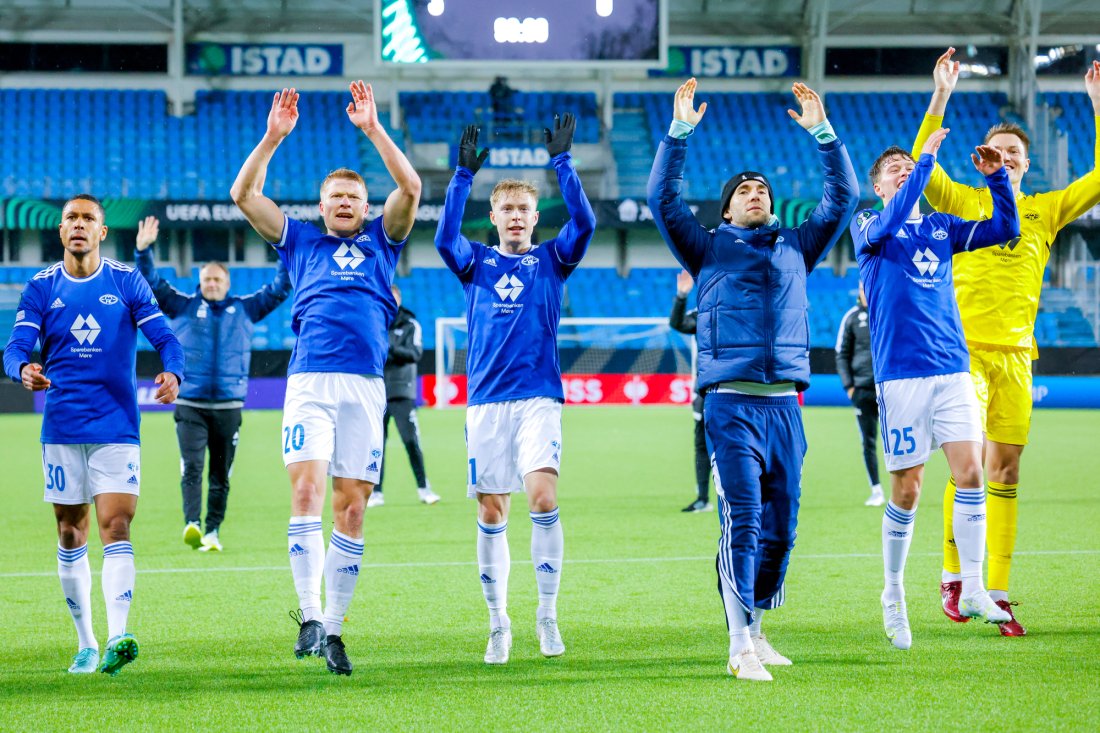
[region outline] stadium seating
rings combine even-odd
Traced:
[[[5,131],[0,148],[0,196],[64,197],[78,190],[92,191],[103,198],[127,197],[177,200],[200,199],[225,200],[241,164],[262,135],[272,97],[266,92],[199,91],[193,116],[173,117],[166,114],[167,100],[163,91],[0,89],[0,123]],[[315,200],[322,173],[337,167],[352,167],[364,173],[368,187],[389,191],[393,184],[367,138],[352,128],[344,112],[349,96],[342,92],[302,92],[299,104],[301,115],[294,133],[284,142],[271,164],[265,191],[277,200]],[[380,112],[381,124],[389,126],[388,112]]]
[[[494,123],[490,99],[487,92],[459,92],[404,92],[399,95],[399,101],[406,121],[408,133],[413,142],[429,143],[436,142],[457,143],[464,126],[473,123],[492,127]],[[591,93],[569,92],[553,92],[539,93],[517,92],[514,98],[515,113],[513,122],[495,126],[497,131],[513,135],[518,143],[528,141],[542,143],[542,128],[551,127],[554,113],[572,112],[578,119],[575,141],[579,143],[597,143],[601,139],[596,96]],[[494,142],[490,134],[480,140],[482,144]]]
[[[1049,92],[1041,95],[1041,102],[1062,109],[1061,113],[1054,121],[1056,128],[1068,137],[1068,149],[1069,174],[1071,180],[1079,177],[1092,170],[1095,163],[1094,147],[1096,135],[1094,117],[1091,106],[1083,93],[1079,92]]]
[[[718,199],[724,180],[744,169],[759,170],[767,174],[777,198],[819,198],[823,186],[819,163],[804,131],[787,116],[786,110],[794,105],[791,95],[775,93],[699,93],[697,102],[707,101],[708,108],[699,133],[692,138],[686,162],[685,196],[697,199]],[[892,145],[911,146],[929,99],[927,93],[830,93],[826,100],[830,120],[848,147],[867,199],[871,194],[865,173],[879,152]],[[643,196],[653,155],[671,120],[671,94],[619,93],[614,95],[616,125],[611,139],[617,165],[621,196]],[[1008,99],[1001,93],[959,93],[953,96],[950,112],[951,136],[941,152],[941,162],[955,180],[977,184],[979,179],[967,156],[975,141],[980,141],[988,127],[1000,119],[1000,111]]]

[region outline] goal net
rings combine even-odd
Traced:
[[[572,404],[682,404],[691,402],[695,367],[695,339],[671,329],[666,318],[562,318],[557,333],[565,402]],[[436,320],[435,375],[431,385],[425,384],[428,402],[438,407],[464,405],[467,399],[466,374],[468,335],[465,318],[440,318]]]

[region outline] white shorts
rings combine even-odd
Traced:
[[[466,437],[468,456],[468,497],[475,498],[478,493],[499,494],[524,491],[523,476],[538,469],[551,468],[559,473],[562,447],[561,414],[562,406],[557,400],[540,397],[527,399],[478,405],[467,408]]]
[[[876,384],[886,466],[890,472],[925,464],[933,451],[946,442],[969,441],[981,443],[983,439],[980,413],[973,381],[967,372],[946,375],[892,380]]]
[[[384,381],[378,377],[352,374],[311,372],[293,374],[288,379],[283,412],[282,449],[284,465],[311,460],[327,460],[329,476],[378,482],[383,454],[383,421],[386,405]]]
[[[132,444],[42,444],[42,461],[45,484],[44,501],[56,504],[74,505],[91,504],[95,496],[105,493],[113,493],[139,495],[140,483],[140,446]]]

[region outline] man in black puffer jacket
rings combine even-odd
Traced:
[[[866,300],[862,283],[860,283],[857,305],[851,308],[842,319],[836,346],[836,366],[843,386],[855,409],[858,424],[862,438],[863,456],[872,494],[864,503],[868,506],[882,506],[885,502],[879,478],[878,454],[876,446],[876,436],[879,429],[879,415],[871,353],[870,333]]]
[[[394,284],[392,290],[399,310],[389,330],[389,350],[384,369],[384,375],[387,398],[387,407],[384,419],[384,441],[388,436],[388,429],[391,417],[395,419],[400,436],[406,450],[417,485],[419,500],[425,504],[436,504],[441,498],[431,490],[426,474],[423,454],[420,444],[419,426],[416,412],[418,363],[423,354],[421,327],[413,312],[403,307],[400,289]],[[383,460],[379,481],[368,500],[368,507],[384,506],[383,484],[385,471],[385,454]]]

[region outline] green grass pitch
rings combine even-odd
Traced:
[[[949,623],[938,607],[940,512],[946,468],[940,455],[930,463],[906,579],[915,644],[909,653],[893,650],[884,639],[878,600],[882,579],[879,509],[864,508],[865,485],[851,410],[816,407],[805,412],[809,443],[798,538],[788,577],[787,606],[766,616],[765,629],[776,647],[795,661],[769,684],[739,682],[725,674],[727,640],[713,566],[718,517],[679,513],[691,497],[691,418],[686,408],[566,408],[560,501],[567,553],[558,613],[568,653],[551,661],[539,656],[534,632],[535,586],[529,555],[530,524],[521,498],[512,514],[510,609],[515,639],[511,663],[498,669],[482,664],[488,622],[475,566],[475,505],[465,498],[462,411],[420,411],[430,480],[444,501],[433,507],[419,505],[401,446],[391,439],[387,506],[367,511],[364,571],[343,633],[356,671],[350,678],[331,676],[320,659],[294,660],[295,627],[286,613],[297,606],[286,557],[288,487],[279,452],[279,413],[246,412],[220,555],[194,552],[182,543],[177,449],[170,414],[145,416],[142,495],[133,529],[138,575],[130,627],[141,642],[140,658],[117,677],[66,675],[76,637],[57,586],[53,514],[43,501],[36,416],[1,417],[3,521],[0,598],[5,630],[0,669],[0,728],[7,730],[658,730],[1100,730],[1100,581],[1099,412],[1037,410],[1024,464],[1013,594],[1029,637],[1005,640],[991,625]],[[99,577],[101,542],[92,538],[94,624],[102,646],[107,640]]]

